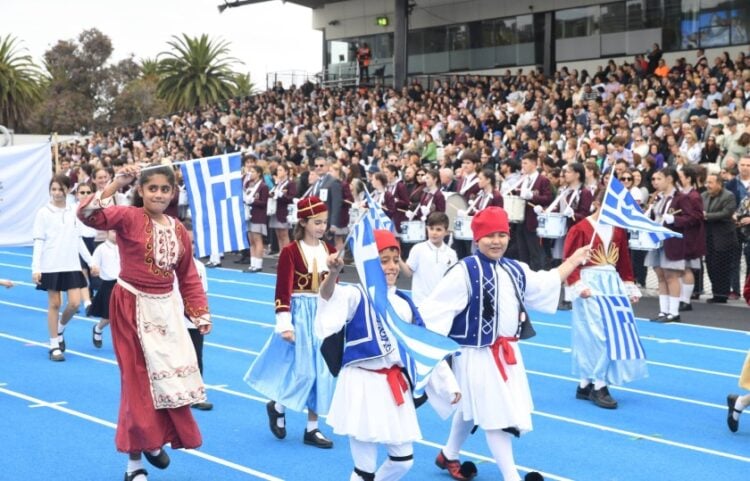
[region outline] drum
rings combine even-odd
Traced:
[[[352,206],[349,210],[349,221],[348,225],[350,229],[354,225],[359,221],[361,216],[364,212],[364,209],[356,206]]]
[[[426,231],[425,222],[421,221],[407,221],[401,223],[401,240],[406,243],[416,243],[424,241],[426,238]]]
[[[543,213],[538,216],[538,226],[536,230],[537,236],[541,238],[557,239],[563,237],[567,231],[567,217],[560,213]]]
[[[471,225],[473,218],[472,216],[464,215],[458,215],[454,224],[454,238],[458,240],[473,240],[473,232],[471,228]]]
[[[525,219],[525,213],[526,201],[519,196],[509,195],[505,195],[503,199],[504,208],[508,214],[509,222],[514,223],[523,223]]]
[[[629,231],[630,235],[628,245],[631,250],[648,251],[657,249],[662,246],[662,241],[653,241],[649,233],[647,232],[633,231]]]
[[[297,204],[299,200],[298,198],[293,198],[291,203],[288,206],[287,223],[293,225],[298,222],[297,213],[298,207],[297,209]]]
[[[449,219],[449,230],[455,227],[455,223],[458,216],[458,211],[466,211],[468,208],[468,203],[461,195],[455,192],[442,192],[445,198],[446,208],[446,212],[445,212]]]

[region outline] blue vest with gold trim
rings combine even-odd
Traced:
[[[468,305],[454,318],[449,337],[462,346],[483,347],[493,344],[498,334],[497,305],[497,292],[492,292],[498,287],[494,266],[499,263],[501,268],[506,271],[517,288],[522,304],[526,285],[526,276],[520,264],[514,260],[503,258],[499,261],[493,261],[480,253],[461,260],[459,264],[465,269],[468,277],[469,297]]]
[[[344,348],[342,360],[342,367],[351,363],[385,356],[394,350],[396,341],[389,334],[388,330],[383,326],[383,322],[376,316],[373,308],[370,304],[366,294],[361,286],[357,286],[361,294],[361,299],[352,318],[345,324]],[[408,303],[412,313],[412,324],[424,326],[424,323],[416,307],[410,297],[396,289],[396,294]]]

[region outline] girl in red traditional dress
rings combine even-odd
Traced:
[[[274,332],[243,378],[249,386],[271,399],[266,405],[270,430],[279,439],[286,438],[285,407],[300,412],[307,408],[308,423],[303,436],[303,443],[321,448],[330,448],[334,445],[318,430],[318,414],[327,414],[334,391],[334,380],[323,359],[320,350],[321,341],[315,337],[313,329],[318,303],[319,287],[329,270],[327,263],[328,255],[337,250],[321,240],[327,229],[328,213],[326,204],[316,196],[302,198],[297,205],[297,215],[299,220],[294,232],[295,241],[285,247],[280,253],[275,297],[276,313],[276,326]]]
[[[183,321],[177,296],[182,296],[186,313],[204,336],[210,332],[211,326],[206,296],[192,259],[192,246],[187,231],[179,221],[164,214],[175,192],[176,184],[173,170],[169,167],[153,167],[141,172],[132,206],[113,205],[112,198],[119,188],[126,187],[140,174],[137,167],[128,165],[105,189],[81,202],[78,215],[85,224],[100,230],[116,230],[122,270],[111,295],[110,316],[113,345],[121,374],[121,399],[115,440],[117,451],[130,454],[124,481],[147,481],[147,473],[141,460],[142,452],[153,466],[165,469],[171,461],[162,447],[169,442],[173,449],[199,447],[202,442],[201,435],[191,413],[190,404],[205,401],[205,389],[200,374],[195,353]],[[179,294],[172,289],[175,276],[179,282]]]

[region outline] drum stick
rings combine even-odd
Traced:
[[[670,213],[673,215],[675,215],[681,213],[682,211],[683,210],[680,209],[676,210]]]

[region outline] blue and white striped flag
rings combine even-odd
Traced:
[[[459,349],[459,345],[449,338],[438,334],[420,326],[409,323],[401,319],[388,300],[388,290],[373,232],[375,220],[368,213],[354,226],[350,239],[350,246],[362,286],[367,294],[376,314],[388,331],[397,341],[403,364],[409,372],[417,396],[422,393],[432,370],[438,363]]]
[[[627,296],[611,295],[594,295],[593,297],[599,306],[607,343],[609,359],[614,360],[625,360],[642,359],[646,358],[644,349],[640,341],[632,308]]]
[[[682,238],[682,234],[675,232],[652,220],[644,214],[626,187],[617,179],[613,175],[603,201],[599,221],[605,224],[616,226],[629,230],[649,233],[651,238],[655,243],[671,237]]]
[[[390,230],[391,232],[395,232],[395,227],[392,221],[379,205],[374,201],[366,189],[364,191],[366,201],[368,208],[368,215],[372,222],[373,229],[381,229]]]
[[[248,248],[242,198],[242,176],[241,171],[242,161],[240,153],[198,159],[182,164],[181,169],[187,189],[193,227],[195,249],[198,257],[204,257],[212,254],[240,250]]]

